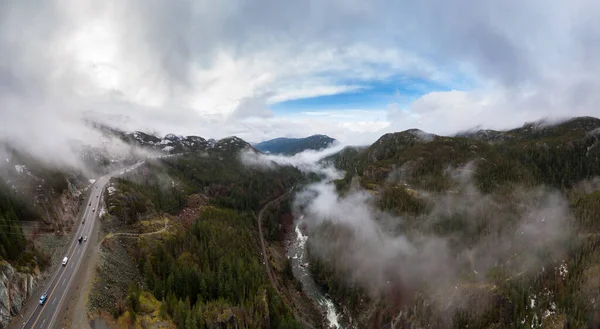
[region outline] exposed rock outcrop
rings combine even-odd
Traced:
[[[0,261],[0,329],[6,327],[14,315],[18,314],[27,300],[32,294],[39,281],[40,276],[38,271],[36,271],[32,274],[19,272],[8,263],[4,261]]]

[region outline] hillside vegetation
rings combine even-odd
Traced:
[[[339,168],[347,171],[347,181],[356,174],[360,177],[363,186],[367,187],[371,184],[381,185],[387,180],[402,179],[412,186],[433,190],[443,190],[450,187],[444,174],[449,167],[457,168],[473,161],[477,168],[476,175],[477,184],[484,192],[491,192],[506,184],[515,183],[530,185],[548,184],[558,188],[568,188],[583,179],[591,177],[600,171],[600,119],[586,117],[573,119],[558,125],[527,124],[520,128],[505,132],[483,131],[451,137],[431,135],[415,129],[402,132],[386,134],[365,150],[348,149],[329,159]]]
[[[348,197],[357,192],[355,183],[372,194],[373,207],[397,217],[393,220],[383,215],[374,215],[375,221],[394,239],[406,239],[414,244],[425,239],[444,242],[447,246],[439,249],[448,253],[450,264],[440,258],[435,263],[446,268],[438,277],[428,278],[417,291],[410,291],[401,282],[408,279],[402,267],[413,266],[409,256],[391,268],[389,284],[397,284],[382,294],[373,293],[372,281],[361,279],[365,269],[348,267],[342,255],[361,237],[341,224],[326,223],[314,229],[309,244],[312,270],[324,290],[349,309],[361,328],[379,328],[391,323],[401,328],[522,328],[590,328],[597,325],[600,309],[595,301],[600,294],[600,286],[593,277],[600,267],[599,250],[600,201],[596,177],[600,175],[600,119],[583,117],[556,124],[535,123],[508,131],[480,131],[464,133],[452,137],[438,136],[415,130],[386,134],[366,149],[347,149],[325,160],[346,171],[346,176],[336,182],[337,190]],[[361,253],[369,249],[369,243],[362,241]],[[431,272],[436,273],[437,266],[432,265]],[[384,240],[379,248],[387,248]],[[391,279],[400,274],[401,280]]]
[[[140,310],[140,297],[149,293],[160,302],[160,317],[170,319],[179,328],[301,328],[291,312],[268,282],[261,258],[255,214],[264,204],[284,193],[292,186],[305,179],[299,171],[289,166],[266,172],[250,169],[242,165],[237,156],[244,145],[217,148],[205,153],[198,152],[147,163],[140,171],[114,183],[114,192],[106,199],[109,215],[103,224],[129,232],[146,218],[162,214],[170,217],[168,230],[159,235],[141,236],[125,246],[142,278],[141,286],[122,291],[108,307],[115,317],[127,317],[132,324]]]

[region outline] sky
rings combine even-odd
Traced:
[[[253,143],[276,137],[302,137],[314,134],[327,134],[346,144],[369,144],[385,133],[414,128],[437,134],[450,134],[473,128],[505,129],[519,126],[528,121],[586,115],[599,116],[600,56],[600,2],[591,0],[505,0],[501,1],[439,0],[402,1],[322,0],[290,1],[266,0],[116,0],[98,1],[76,0],[5,0],[0,3],[0,138],[41,140],[43,148],[59,145],[65,139],[85,135],[80,118],[93,118],[123,129],[219,138],[235,135]]]

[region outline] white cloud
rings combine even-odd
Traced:
[[[359,90],[365,87],[358,85],[334,85],[332,81],[331,85],[324,82],[320,84],[309,85],[305,83],[302,85],[291,85],[289,86],[283,85],[275,97],[270,98],[270,103],[275,103],[298,99],[341,94]]]
[[[579,116],[597,116],[600,112],[591,104],[595,100],[600,101],[600,97],[590,94],[580,97],[569,97],[569,94],[577,94],[578,90],[572,90],[573,86],[565,87],[552,88],[555,94],[549,95],[545,89],[495,90],[486,90],[435,92],[429,93],[419,98],[407,107],[403,108],[397,104],[391,104],[388,108],[388,118],[390,125],[385,130],[398,131],[414,128],[418,128],[435,134],[452,134],[463,130],[477,127],[502,130],[520,126],[524,123],[539,120],[545,118],[561,118]],[[579,86],[584,89],[590,86]]]
[[[322,150],[306,150],[291,156],[264,154],[247,150],[240,153],[240,159],[244,165],[265,169],[274,169],[275,165],[288,166],[293,166],[304,172],[311,172],[324,175],[329,179],[339,179],[343,177],[343,173],[329,165],[319,164],[318,161],[326,157],[337,153],[343,149],[345,145],[338,143]]]
[[[281,136],[304,136],[314,133],[325,133],[346,142],[366,143],[389,131],[416,127],[436,133],[449,133],[479,125],[494,128],[505,128],[547,116],[597,115],[600,59],[600,24],[596,18],[600,11],[600,5],[590,0],[568,2],[553,0],[487,2],[427,0],[411,3],[377,0],[368,2],[335,0],[282,3],[273,0],[177,1],[107,1],[99,2],[72,0],[6,0],[0,11],[0,51],[4,55],[0,67],[0,121],[16,126],[28,125],[26,118],[51,118],[42,123],[51,124],[58,115],[75,120],[85,110],[108,115],[123,114],[129,119],[118,124],[129,128],[217,137],[235,134],[252,141]],[[427,93],[411,104],[387,108],[365,108],[363,112],[344,114],[339,110],[326,110],[326,115],[297,114],[273,113],[268,107],[282,101],[367,90],[374,83],[390,83],[398,79],[426,81],[457,88],[461,91]],[[3,109],[17,101],[22,115]]]

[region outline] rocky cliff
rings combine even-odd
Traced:
[[[23,273],[18,271],[8,263],[4,261],[0,261],[0,328],[5,328],[11,320],[12,316],[18,315],[26,300],[31,296],[39,281],[40,275],[39,271],[37,269],[31,273]]]

